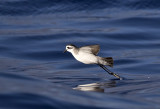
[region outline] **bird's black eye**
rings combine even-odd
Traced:
[[[71,49],[71,47],[67,47],[67,49]]]

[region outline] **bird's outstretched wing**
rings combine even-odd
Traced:
[[[95,54],[93,55],[97,55],[100,49],[100,46],[98,45],[87,45],[89,46],[84,46],[79,48],[85,52],[89,52]]]

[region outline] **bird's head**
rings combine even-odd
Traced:
[[[66,51],[73,53],[73,52],[77,47],[75,45],[71,44],[67,45],[66,44],[66,48],[64,52],[68,52]]]

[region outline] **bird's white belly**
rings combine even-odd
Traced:
[[[72,55],[76,58],[75,59],[83,63],[88,64],[96,64],[97,62],[97,56],[96,56],[92,54],[84,53],[80,53],[77,55]]]

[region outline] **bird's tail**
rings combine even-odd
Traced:
[[[111,66],[109,67],[113,67],[113,58],[111,57],[102,57],[102,61],[103,60],[101,64]]]

